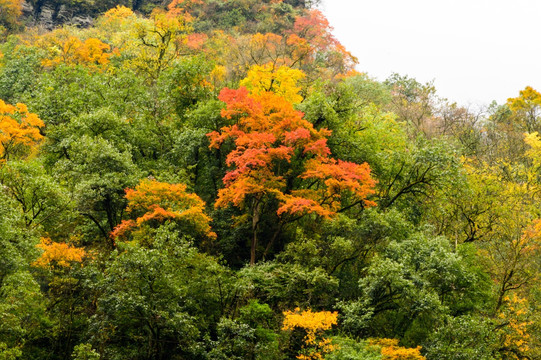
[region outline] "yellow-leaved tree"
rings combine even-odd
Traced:
[[[337,349],[337,346],[332,343],[331,339],[323,337],[323,331],[331,329],[332,326],[337,324],[338,313],[326,311],[312,312],[310,309],[302,311],[298,307],[293,311],[286,311],[283,313],[285,317],[283,323],[282,330],[286,331],[291,330],[300,329],[304,330],[306,334],[303,339],[303,343],[300,354],[297,355],[297,359],[304,360],[308,360],[323,359],[323,355],[331,352]]]
[[[380,347],[381,349],[382,360],[426,360],[426,358],[420,354],[421,347],[411,348],[402,347],[398,345],[399,341],[398,339],[388,339],[384,338],[382,339],[371,339],[369,343],[376,346]]]
[[[69,268],[74,263],[81,263],[86,254],[85,249],[75,247],[70,244],[62,242],[54,242],[48,238],[41,238],[41,242],[36,246],[43,251],[41,255],[33,264],[33,266],[46,269],[56,269]]]
[[[22,14],[22,10],[23,0],[0,0],[0,34],[6,29],[11,30],[19,26],[19,18]]]
[[[268,63],[262,66],[258,65],[252,66],[247,73],[247,77],[240,82],[240,86],[244,86],[250,90],[252,94],[259,95],[265,92],[272,92],[282,97],[292,104],[300,103],[304,99],[299,93],[302,88],[297,83],[306,76],[301,70],[295,69],[285,66],[276,67],[274,63]]]
[[[41,141],[43,137],[40,133],[40,128],[44,127],[43,121],[35,114],[28,111],[27,106],[21,103],[14,105],[7,104],[0,99],[0,159],[6,161],[15,156],[25,156],[31,153]]]
[[[539,119],[541,115],[541,93],[540,93],[528,85],[525,89],[520,91],[520,95],[515,98],[509,98],[507,101],[508,108],[513,112],[513,116],[518,123],[523,123],[526,131],[531,132],[535,130],[539,130]]]
[[[96,38],[89,38],[83,41],[77,37],[73,36],[62,29],[53,32],[42,37],[39,41],[41,45],[48,52],[47,57],[41,62],[45,67],[53,67],[61,64],[72,65],[81,65],[92,68],[96,68],[108,64],[111,55],[110,51],[111,47],[107,44]]]

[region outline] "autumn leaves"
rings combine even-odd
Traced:
[[[27,106],[23,104],[9,105],[0,99],[0,159],[5,161],[14,156],[23,156],[31,153],[43,138],[39,130],[45,125],[36,115],[28,111]]]
[[[287,224],[310,214],[328,219],[346,207],[376,205],[367,198],[374,192],[375,181],[371,178],[368,164],[359,164],[333,159],[326,142],[330,132],[326,129],[315,129],[294,106],[290,100],[295,100],[299,89],[294,82],[289,84],[283,76],[289,72],[300,73],[300,71],[282,67],[275,72],[265,67],[254,67],[243,82],[252,86],[253,92],[244,87],[235,90],[226,88],[220,92],[219,98],[225,105],[221,115],[233,124],[207,134],[211,148],[227,152],[226,163],[229,168],[223,179],[223,188],[219,190],[215,208],[235,206],[247,214],[252,224],[251,265],[257,261],[259,225],[263,203],[276,203],[275,213],[280,216],[280,229]],[[149,220],[167,220],[178,221],[183,218],[191,219],[195,227],[208,236],[216,236],[209,228],[210,219],[204,215],[202,202],[197,196],[185,193],[186,186],[144,181],[135,190],[127,190],[128,213],[136,209],[134,201],[138,198],[148,212],[135,220],[124,220],[111,235],[116,238],[123,235],[129,230]],[[194,203],[186,202],[189,197]],[[175,199],[175,204],[167,200]]]

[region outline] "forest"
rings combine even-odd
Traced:
[[[520,93],[510,93],[507,103],[468,109],[438,95],[435,86],[398,73],[381,82],[355,70],[359,62],[337,39],[315,0],[0,0],[0,360],[31,359],[72,360],[289,360],[466,360],[541,359],[541,136],[541,93],[526,84]]]

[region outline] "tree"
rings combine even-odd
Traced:
[[[65,236],[69,231],[69,226],[64,221],[72,216],[73,205],[68,197],[66,192],[45,170],[42,163],[33,159],[32,161],[11,161],[0,168],[0,182],[4,188],[4,193],[9,196],[17,202],[23,214],[27,229],[42,229],[52,235]]]
[[[12,31],[16,29],[19,25],[19,18],[22,13],[23,0],[0,0],[0,36],[2,33],[3,28]]]
[[[255,264],[258,241],[258,229],[264,205],[274,198],[279,203],[275,213],[280,217],[280,223],[271,244],[284,225],[308,214],[313,214],[324,217],[330,217],[338,212],[356,205],[367,206],[375,205],[366,198],[372,194],[375,182],[370,176],[370,167],[365,163],[360,165],[331,158],[329,149],[326,144],[329,133],[326,129],[315,130],[290,103],[281,96],[268,92],[251,96],[246,88],[236,90],[226,89],[221,90],[219,99],[227,104],[221,116],[237,121],[235,125],[223,127],[220,132],[215,131],[208,134],[211,148],[221,149],[226,140],[232,140],[235,148],[227,155],[226,164],[233,168],[223,178],[225,187],[219,191],[215,207],[226,207],[231,205],[248,210],[252,223],[251,264]]]
[[[520,91],[520,96],[515,98],[509,98],[507,101],[507,105],[513,113],[516,120],[517,121],[524,124],[524,130],[531,132],[540,130],[539,127],[539,117],[541,114],[541,93],[540,93],[528,85],[525,89]]]
[[[392,241],[372,262],[364,272],[367,274],[359,279],[359,288],[362,294],[357,300],[342,303],[341,307],[347,331],[351,330],[351,335],[359,336],[368,335],[389,338],[400,338],[404,345],[421,344],[439,324],[446,315],[473,311],[487,300],[487,296],[489,283],[486,276],[478,267],[478,259],[466,245],[455,252],[445,238],[429,238],[422,234],[413,234],[408,239],[400,241]]]
[[[153,244],[152,248],[144,247],[136,243],[120,243],[118,249],[112,252],[103,272],[96,263],[92,270],[97,272],[96,281],[90,284],[97,295],[96,310],[90,333],[103,358],[148,360],[155,359],[165,359],[177,357],[190,359],[204,356],[203,338],[212,330],[216,330],[216,325],[223,314],[229,291],[228,272],[214,258],[198,252],[189,241],[169,226],[162,226],[149,241]]]
[[[205,203],[195,194],[191,194],[186,191],[186,185],[182,184],[171,184],[155,181],[157,180],[143,180],[137,185],[135,189],[126,189],[126,198],[128,202],[126,212],[136,218],[135,220],[123,220],[110,235],[114,238],[125,238],[131,232],[138,229],[144,233],[145,226],[150,226],[154,223],[162,224],[167,221],[171,221],[179,224],[186,235],[190,234],[194,236],[204,236],[210,238],[215,238],[216,234],[211,231],[210,224],[211,219],[204,212]]]
[[[398,345],[400,339],[372,339],[369,344],[379,346],[381,347],[382,360],[426,360],[426,358],[420,354],[421,347],[419,346],[415,348],[405,348]]]
[[[299,95],[301,88],[296,84],[306,76],[302,71],[284,66],[275,67],[272,63],[268,63],[262,66],[254,65],[248,70],[247,77],[240,82],[240,86],[245,86],[253,95],[258,95],[264,92],[272,92],[282,97],[286,100],[294,104],[300,103],[303,97]]]
[[[124,197],[124,189],[134,185],[139,177],[139,170],[133,163],[131,155],[128,151],[120,151],[112,143],[99,136],[95,138],[84,135],[77,140],[69,143],[66,150],[67,157],[56,162],[54,171],[67,181],[67,188],[71,193],[77,205],[78,213],[90,221],[89,226],[95,230],[88,233],[87,241],[93,241],[100,237],[107,242],[110,247],[114,245],[109,235],[121,221],[126,204]]]
[[[398,115],[399,119],[409,124],[412,128],[414,138],[419,132],[430,136],[434,131],[434,112],[437,100],[436,90],[432,82],[422,84],[412,78],[394,73],[385,82],[391,89],[393,95],[392,100],[389,108]]]
[[[96,68],[108,64],[111,55],[108,51],[112,48],[109,45],[96,38],[89,38],[83,41],[74,36],[70,36],[62,32],[59,32],[59,37],[54,36],[50,36],[45,39],[47,43],[51,58],[43,60],[43,65],[49,67],[56,66],[60,64],[71,65],[82,65],[92,68]],[[61,39],[67,35],[67,39]]]
[[[354,69],[354,67],[358,62],[357,58],[347,51],[343,45],[336,39],[332,33],[333,30],[328,21],[321,11],[317,9],[311,9],[296,18],[288,42],[308,49],[305,64],[301,64],[301,69],[303,69],[308,73],[321,73],[325,74],[325,70],[329,70],[330,74],[326,74],[328,78],[341,74],[345,74]],[[311,66],[316,69],[310,69]]]
[[[329,330],[332,326],[337,324],[338,313],[326,311],[314,312],[310,309],[305,310],[301,312],[300,308],[297,308],[293,311],[284,311],[283,331],[289,330],[302,329],[305,333],[301,353],[295,357],[301,360],[321,359],[323,355],[334,351],[337,347],[332,344],[332,340],[321,336],[325,330]]]
[[[430,336],[427,344],[424,348],[428,359],[449,360],[467,360],[471,359],[488,360],[493,360],[498,358],[499,336],[498,332],[494,331],[494,325],[492,320],[481,315],[477,315],[473,314],[454,317],[450,317],[443,322],[440,327],[433,332]]]
[[[190,18],[183,14],[179,14],[174,11],[165,12],[157,9],[152,12],[151,21],[141,22],[136,25],[136,34],[137,44],[133,50],[135,56],[131,61],[131,65],[146,77],[150,83],[154,83],[163,71],[169,67],[182,53],[183,45],[186,35],[191,31],[190,22]]]
[[[30,106],[30,102],[24,99],[24,95],[30,91],[36,83],[41,69],[41,50],[38,48],[29,44],[24,45],[21,39],[14,37],[9,37],[6,42],[0,45],[0,99],[7,103],[15,104],[19,102],[25,103]],[[40,112],[31,107],[36,113]]]
[[[6,103],[0,99],[0,159],[6,161],[13,156],[22,156],[27,155],[32,152],[42,139],[43,137],[40,132],[40,128],[44,127],[44,124],[35,113],[30,113],[25,105],[20,103],[14,106]]]
[[[72,263],[77,262],[81,263],[86,253],[84,249],[74,247],[67,243],[53,242],[48,238],[42,238],[40,242],[37,246],[39,248],[43,251],[41,255],[32,265],[36,267],[47,268],[63,268],[70,267]]]

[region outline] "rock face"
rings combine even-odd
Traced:
[[[126,6],[135,11],[147,14],[156,6],[164,7],[172,0],[25,0],[23,4],[23,14],[26,24],[32,26],[40,26],[49,29],[65,24],[70,24],[85,27],[89,26],[93,23],[93,19],[108,10],[118,5]]]
[[[46,0],[26,0],[23,4],[23,14],[26,24],[30,26],[39,26],[50,30],[56,27],[65,24],[69,24],[84,27],[92,26],[93,18],[91,11],[83,6],[68,1]]]

